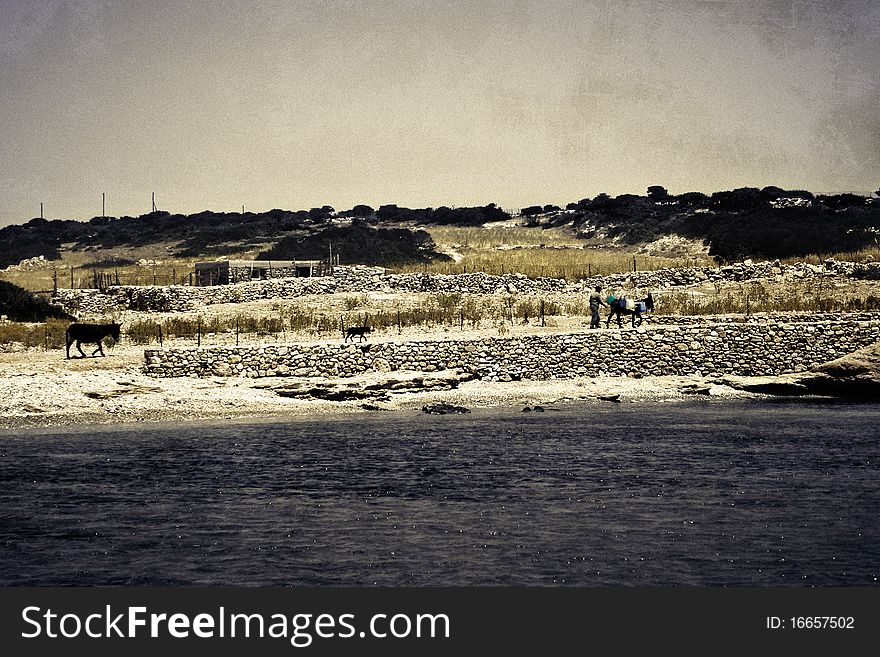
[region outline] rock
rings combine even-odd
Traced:
[[[681,394],[693,394],[710,395],[710,387],[696,384],[690,384],[680,389]]]
[[[880,342],[856,351],[818,366],[813,371],[800,375],[800,382],[808,388],[812,394],[880,399]]]
[[[612,395],[600,395],[596,398],[600,399],[598,400],[620,403],[620,394],[616,394]]]
[[[102,400],[105,399],[110,399],[128,394],[138,394],[158,392],[162,388],[151,386],[145,386],[132,383],[125,383],[115,388],[108,388],[104,390],[90,391],[84,391],[83,394],[89,398]]]
[[[747,378],[727,376],[722,379],[722,383],[731,387],[749,392],[786,396],[799,395],[815,395],[870,399],[880,399],[880,342],[817,366],[809,372]]]
[[[472,412],[464,407],[443,403],[437,403],[424,406],[421,412],[428,414],[436,414],[440,415],[451,414],[464,414]]]

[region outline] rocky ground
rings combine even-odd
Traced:
[[[0,354],[0,427],[8,429],[79,424],[174,421],[356,412],[378,412],[385,410],[420,412],[425,405],[443,403],[467,407],[507,406],[519,408],[581,403],[633,403],[641,401],[672,401],[699,398],[704,400],[754,397],[758,394],[722,385],[714,377],[608,377],[547,381],[491,382],[473,380],[466,373],[451,371],[427,374],[398,372],[378,373],[343,379],[299,379],[292,377],[256,379],[234,378],[182,378],[156,379],[142,374],[143,352],[139,347],[118,345],[103,358],[65,360],[61,351],[36,351]]]

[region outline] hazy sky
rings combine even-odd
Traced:
[[[155,191],[159,208],[171,211],[300,209],[328,204],[341,210],[359,203],[428,206],[496,203],[509,210],[537,203],[563,203],[598,194],[643,193],[649,184],[662,184],[675,193],[773,184],[816,191],[873,191],[880,185],[880,2],[803,0],[492,1],[486,0],[216,1],[0,0],[0,225],[36,217],[42,200],[46,218],[87,218],[101,214],[101,192],[107,193],[107,215],[138,214],[150,211],[150,193]]]

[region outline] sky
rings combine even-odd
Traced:
[[[102,192],[108,216],[149,213],[153,191],[159,209],[175,212],[305,209],[328,204],[341,211],[359,203],[425,207],[497,204],[509,211],[536,204],[563,204],[599,194],[643,193],[656,183],[676,193],[771,185],[822,192],[870,192],[880,187],[880,2],[869,0],[686,0],[472,1],[438,0],[216,1],[0,0],[0,225],[23,222],[44,212],[45,218],[86,219],[102,214]]]

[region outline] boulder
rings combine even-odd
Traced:
[[[805,374],[801,375],[801,381],[813,394],[880,399],[880,342],[875,344],[822,364]]]
[[[725,376],[721,382],[734,388],[750,392],[777,395],[817,395],[880,400],[880,342],[814,367],[808,372],[762,377],[741,377]]]

